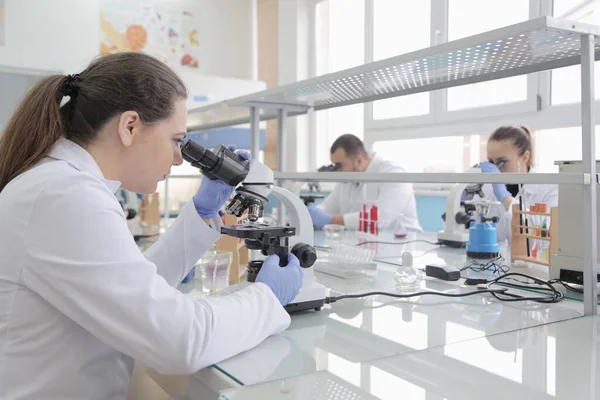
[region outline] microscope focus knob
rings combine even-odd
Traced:
[[[317,254],[314,248],[307,244],[302,243],[298,243],[293,247],[291,252],[298,258],[300,262],[300,266],[303,268],[308,268],[314,265],[317,259]]]

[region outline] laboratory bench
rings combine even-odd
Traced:
[[[405,398],[441,399],[446,398],[505,398],[507,393],[516,398],[552,398],[547,389],[554,378],[555,391],[567,390],[561,386],[563,369],[557,366],[559,344],[570,350],[563,354],[571,365],[592,363],[597,356],[591,335],[600,325],[600,319],[583,316],[583,302],[567,299],[557,304],[519,303],[502,303],[487,294],[455,298],[425,296],[402,300],[381,296],[340,300],[319,310],[294,314],[289,328],[280,335],[270,337],[253,349],[186,377],[166,377],[138,366],[131,386],[140,386],[141,380],[161,388],[166,399],[207,399],[220,397],[224,399],[326,399],[329,393],[344,394],[340,399],[388,399],[406,392]],[[394,277],[404,251],[412,252],[416,268],[421,268],[430,263],[441,262],[459,267],[466,264],[465,250],[434,246],[436,234],[427,232],[409,234],[407,238],[397,239],[383,235],[373,240],[410,243],[400,244],[364,243],[375,251],[377,270],[374,276],[345,279],[315,271],[316,279],[328,288],[330,296],[378,291],[398,292]],[[461,293],[477,289],[461,285],[462,281],[448,282],[427,278],[422,281],[420,290]],[[196,279],[179,288],[194,299],[203,297],[200,280]],[[318,230],[315,234],[315,246],[323,257],[336,242],[328,242]],[[574,370],[564,372],[573,378],[563,384],[569,388],[589,375],[589,369],[579,369],[580,375]],[[547,279],[545,268],[528,265],[515,269]],[[342,243],[355,245],[365,239],[347,231]],[[488,396],[477,390],[494,388]],[[575,389],[589,388],[585,381]],[[573,351],[572,347],[584,347],[586,351]],[[514,396],[521,389],[525,397]],[[551,343],[556,349],[548,349]]]

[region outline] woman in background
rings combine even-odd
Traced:
[[[531,132],[524,126],[502,126],[494,131],[488,140],[487,147],[487,160],[479,165],[483,173],[535,173],[533,162],[534,157],[534,146]],[[558,206],[558,185],[534,184],[499,184],[487,184],[483,186],[484,199],[498,201],[502,204],[491,205],[489,215],[498,217],[497,230],[497,236],[500,243],[511,239],[512,204],[518,204],[521,200],[525,208],[537,203],[543,203],[547,205],[547,209]]]

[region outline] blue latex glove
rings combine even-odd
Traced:
[[[233,193],[235,189],[235,187],[229,185],[221,180],[211,180],[207,178],[203,178],[198,192],[193,196],[193,201],[196,209],[201,218],[213,218]],[[243,151],[236,152],[243,158],[247,160],[251,159],[250,153]],[[235,151],[235,146],[228,146],[231,151]]]
[[[330,223],[332,219],[332,216],[322,209],[318,208],[308,208],[312,221],[314,226],[319,227],[319,228]]]
[[[280,258],[276,255],[271,255],[265,260],[256,278],[256,282],[261,282],[269,287],[283,306],[287,305],[297,296],[302,285],[303,271],[296,256],[289,252],[287,266],[283,267],[279,266]]]
[[[512,194],[507,190],[506,185],[501,183],[492,184],[493,189],[496,199],[501,202],[505,200],[508,197]],[[479,166],[483,173],[501,173],[501,172],[496,165],[490,162],[483,162],[479,164]]]

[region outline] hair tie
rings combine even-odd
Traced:
[[[81,78],[79,74],[72,74],[68,75],[67,75],[61,89],[63,96],[67,96],[72,97],[77,94],[78,89],[75,85],[80,82]]]

